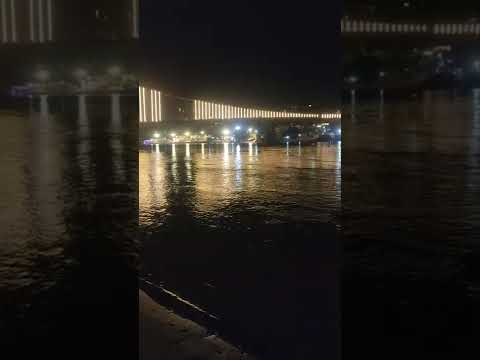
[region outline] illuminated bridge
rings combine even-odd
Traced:
[[[476,22],[468,22],[448,21],[431,23],[411,21],[385,21],[373,19],[358,19],[346,17],[341,20],[341,32],[343,36],[367,35],[374,36],[390,36],[394,35],[434,37],[460,38],[469,38],[478,39],[480,36],[480,23]]]
[[[194,121],[224,121],[247,120],[296,120],[309,121],[328,120],[332,121],[341,119],[341,113],[338,111],[317,113],[305,111],[291,111],[276,109],[269,109],[257,107],[245,107],[195,99],[188,99],[167,95],[158,90],[140,85],[139,90],[139,120],[140,124],[158,124],[163,122]]]

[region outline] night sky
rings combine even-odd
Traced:
[[[213,1],[181,0],[169,1],[143,0],[141,7],[141,38],[147,64],[143,69],[141,76],[153,85],[179,95],[243,104],[300,105],[307,103],[336,105],[338,99],[341,71],[341,48],[339,24],[342,11],[340,2],[332,1],[315,6],[311,3],[272,1]]]

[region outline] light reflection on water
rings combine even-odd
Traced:
[[[35,337],[43,334],[41,329],[50,326],[58,330],[62,319],[49,314],[55,309],[64,309],[67,303],[82,303],[90,295],[81,287],[87,284],[98,293],[98,300],[102,301],[102,291],[108,292],[110,280],[104,281],[110,271],[130,266],[130,274],[134,274],[133,266],[136,258],[137,202],[138,164],[137,133],[126,131],[132,118],[128,116],[128,103],[114,95],[112,109],[109,96],[100,102],[81,96],[64,99],[67,104],[65,113],[52,112],[52,97],[42,96],[39,102],[38,112],[24,113],[0,111],[0,131],[3,136],[0,146],[0,161],[3,169],[0,190],[0,320],[1,342],[18,341],[29,333]],[[102,259],[112,258],[110,268],[106,269]],[[88,307],[76,310],[77,315],[88,311]],[[88,277],[99,268],[103,268],[93,278]],[[124,282],[132,281],[125,277]],[[99,289],[98,282],[103,284]]]
[[[375,338],[387,348],[404,348],[406,352],[419,354],[413,344],[422,343],[422,350],[429,354],[433,351],[458,354],[468,348],[452,339],[460,333],[464,340],[474,335],[473,325],[476,321],[470,308],[480,306],[480,270],[475,259],[479,257],[480,225],[480,169],[479,92],[475,91],[471,96],[453,98],[450,94],[426,92],[420,100],[398,103],[373,103],[357,107],[354,122],[348,116],[343,123],[342,193],[345,272],[344,277],[344,312],[350,315],[344,317],[345,341],[356,356],[367,339],[362,333],[363,325],[368,321],[376,332],[368,334],[368,339]]]
[[[161,284],[226,322],[228,330],[241,337],[243,345],[253,345],[265,359],[291,359],[310,348],[302,344],[312,343],[312,328],[306,329],[309,318],[329,319],[314,323],[317,348],[331,354],[336,353],[336,348],[338,261],[335,217],[341,205],[341,171],[340,146],[321,144],[288,151],[285,147],[263,148],[254,144],[188,145],[178,144],[174,147],[164,146],[157,153],[148,148],[139,153],[140,181],[140,224],[143,241],[143,275],[156,284]],[[269,344],[282,342],[291,339],[284,348],[270,348]],[[305,314],[296,314],[296,308],[305,309]]]
[[[269,210],[274,217],[289,219],[293,217],[319,219],[331,219],[334,212],[340,207],[341,167],[341,145],[321,145],[304,148],[302,152],[290,153],[284,148],[266,148],[259,151],[258,146],[253,144],[243,145],[224,144],[221,152],[217,146],[182,144],[157,149],[153,152],[143,150],[140,154],[140,222],[142,226],[156,224],[159,208],[164,213],[173,206],[193,207],[190,209],[197,220],[214,221],[221,216],[227,216],[225,212],[220,212],[212,218],[209,217],[212,211],[220,211],[228,203],[238,210],[253,210],[258,206],[270,202],[275,205]],[[175,204],[168,201],[168,194],[173,191],[183,191],[191,196],[191,201],[183,205]],[[296,214],[287,210],[289,206],[303,206],[304,212]]]

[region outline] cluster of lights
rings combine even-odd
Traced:
[[[442,34],[451,35],[462,34],[460,35],[467,34],[476,34],[476,35],[480,34],[480,24],[436,24],[433,28],[434,34]]]
[[[383,32],[390,33],[388,32],[401,33],[426,33],[428,30],[428,26],[425,24],[402,24],[392,23],[364,21],[350,20],[341,20],[341,32],[371,32],[375,33],[377,32],[381,33]]]
[[[232,131],[229,129],[226,128],[222,130],[222,134],[225,136],[228,136],[232,134]],[[258,130],[252,128],[248,128],[247,132],[250,134],[254,134],[252,133],[258,134]],[[242,130],[242,127],[238,125],[234,128],[234,132],[238,132]]]
[[[188,130],[183,133],[184,137],[190,137],[195,136]],[[161,135],[159,132],[155,132],[153,135],[153,138],[158,139],[162,136]],[[172,138],[177,138],[177,133],[173,132],[168,135]],[[205,131],[201,131],[198,133],[202,136],[204,136],[206,135]]]
[[[480,34],[480,24],[434,24],[432,27],[425,24],[388,23],[371,21],[351,20],[341,20],[341,32],[352,33],[350,32],[357,33],[355,32],[364,33],[424,33],[433,32],[433,34],[461,35],[468,34]]]
[[[295,113],[283,111],[282,112],[278,111],[264,110],[240,107],[197,100],[194,100],[194,120],[239,119],[248,119],[265,118],[269,119],[280,118],[320,118],[322,115],[309,113]]]
[[[336,113],[325,113],[321,115],[321,119],[340,119],[342,118],[342,114],[338,112]]]
[[[154,89],[151,89],[141,86],[139,88],[139,117],[140,123],[155,122],[162,122],[162,99],[161,92]]]

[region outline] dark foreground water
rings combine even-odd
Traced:
[[[463,97],[456,97],[443,93],[427,93],[415,100],[401,103],[387,104],[374,103],[356,108],[356,117],[345,116],[343,120],[342,197],[343,212],[344,258],[342,316],[344,355],[348,360],[363,357],[386,359],[411,357],[418,358],[477,358],[479,353],[478,347],[480,299],[480,157],[480,91]]]
[[[76,98],[50,100],[49,109],[43,103],[43,114],[36,111],[29,112],[27,103],[19,106],[17,111],[0,111],[0,175],[0,340],[2,355],[13,349],[16,357],[23,358],[22,351],[31,351],[40,357],[60,355],[70,358],[86,352],[94,358],[102,353],[115,354],[115,350],[122,347],[125,354],[136,355],[135,342],[127,337],[135,335],[137,326],[135,261],[136,255],[135,239],[138,221],[138,158],[136,112],[135,98],[119,100],[118,107],[111,108],[110,99],[84,99],[77,102]],[[108,339],[108,333],[117,338],[112,344]],[[63,112],[57,111],[61,105]]]
[[[318,144],[314,146],[282,148],[266,148],[244,145],[238,148],[231,145],[221,146],[179,145],[145,149],[139,153],[140,177],[140,224],[143,241],[142,259],[144,276],[150,281],[180,296],[218,318],[217,325],[221,330],[220,334],[264,359],[317,359],[320,354],[325,359],[337,359],[339,337],[338,280],[339,261],[336,216],[341,204],[341,145]]]

